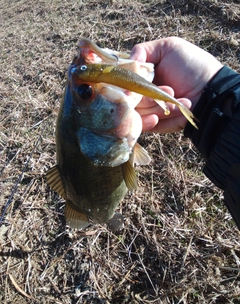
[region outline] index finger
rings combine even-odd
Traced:
[[[156,40],[148,42],[141,43],[134,46],[131,53],[131,57],[129,57],[133,60],[137,60],[141,62],[150,62],[156,65],[161,61],[162,56],[164,49],[164,39],[159,39],[161,40]]]

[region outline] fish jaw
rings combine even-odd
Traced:
[[[78,65],[82,64],[99,63],[103,62],[106,63],[117,64],[118,62],[118,57],[115,53],[117,52],[113,51],[109,50],[110,49],[105,50],[99,47],[94,43],[90,40],[86,38],[82,38],[79,43],[78,46],[78,55],[76,59],[75,57],[75,63]]]

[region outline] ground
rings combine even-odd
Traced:
[[[214,0],[184,1],[180,0],[80,1],[10,1],[2,0],[0,10],[1,37],[0,78],[0,120],[1,124],[0,137],[1,161],[0,200],[0,303],[54,303],[59,304],[100,303],[240,303],[240,233],[223,203],[223,194],[203,175],[204,160],[184,134],[143,134],[140,141],[152,157],[150,165],[137,168],[139,179],[138,188],[135,192],[127,194],[117,211],[124,215],[124,228],[116,233],[109,231],[105,225],[93,225],[84,231],[73,231],[65,226],[64,203],[46,184],[44,176],[48,168],[55,164],[55,122],[66,79],[66,71],[76,51],[76,46],[81,36],[89,38],[100,46],[129,52],[136,43],[174,35],[184,38],[210,52],[222,62],[240,72],[240,0],[228,1]]]

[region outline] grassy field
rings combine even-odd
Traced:
[[[136,43],[173,35],[185,38],[215,55],[221,62],[240,72],[240,0],[186,0],[152,0],[58,1],[11,1],[1,0],[0,5],[0,23],[2,29],[0,35],[0,100],[0,147],[1,151],[0,208],[2,219],[0,230],[0,303],[6,304],[45,303],[49,304],[156,303],[240,303],[240,233],[223,203],[223,194],[201,173],[205,162],[188,139],[183,137],[183,133],[164,135],[142,135],[140,142],[150,153],[153,162],[148,166],[138,168],[139,184],[137,191],[128,194],[117,210],[124,215],[125,221],[124,229],[115,233],[109,232],[106,226],[94,225],[83,231],[73,231],[65,226],[63,201],[45,184],[44,174],[55,162],[55,122],[66,79],[66,71],[76,51],[76,46],[81,36],[90,38],[100,46],[124,51],[131,50]]]

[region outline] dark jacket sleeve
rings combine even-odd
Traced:
[[[207,85],[203,92],[199,101],[193,111],[194,115],[199,119],[198,130],[188,123],[184,131],[184,135],[190,138],[194,144],[207,160],[204,170],[205,175],[217,186],[224,190],[224,200],[233,218],[240,229],[240,75],[229,68],[224,66]]]

